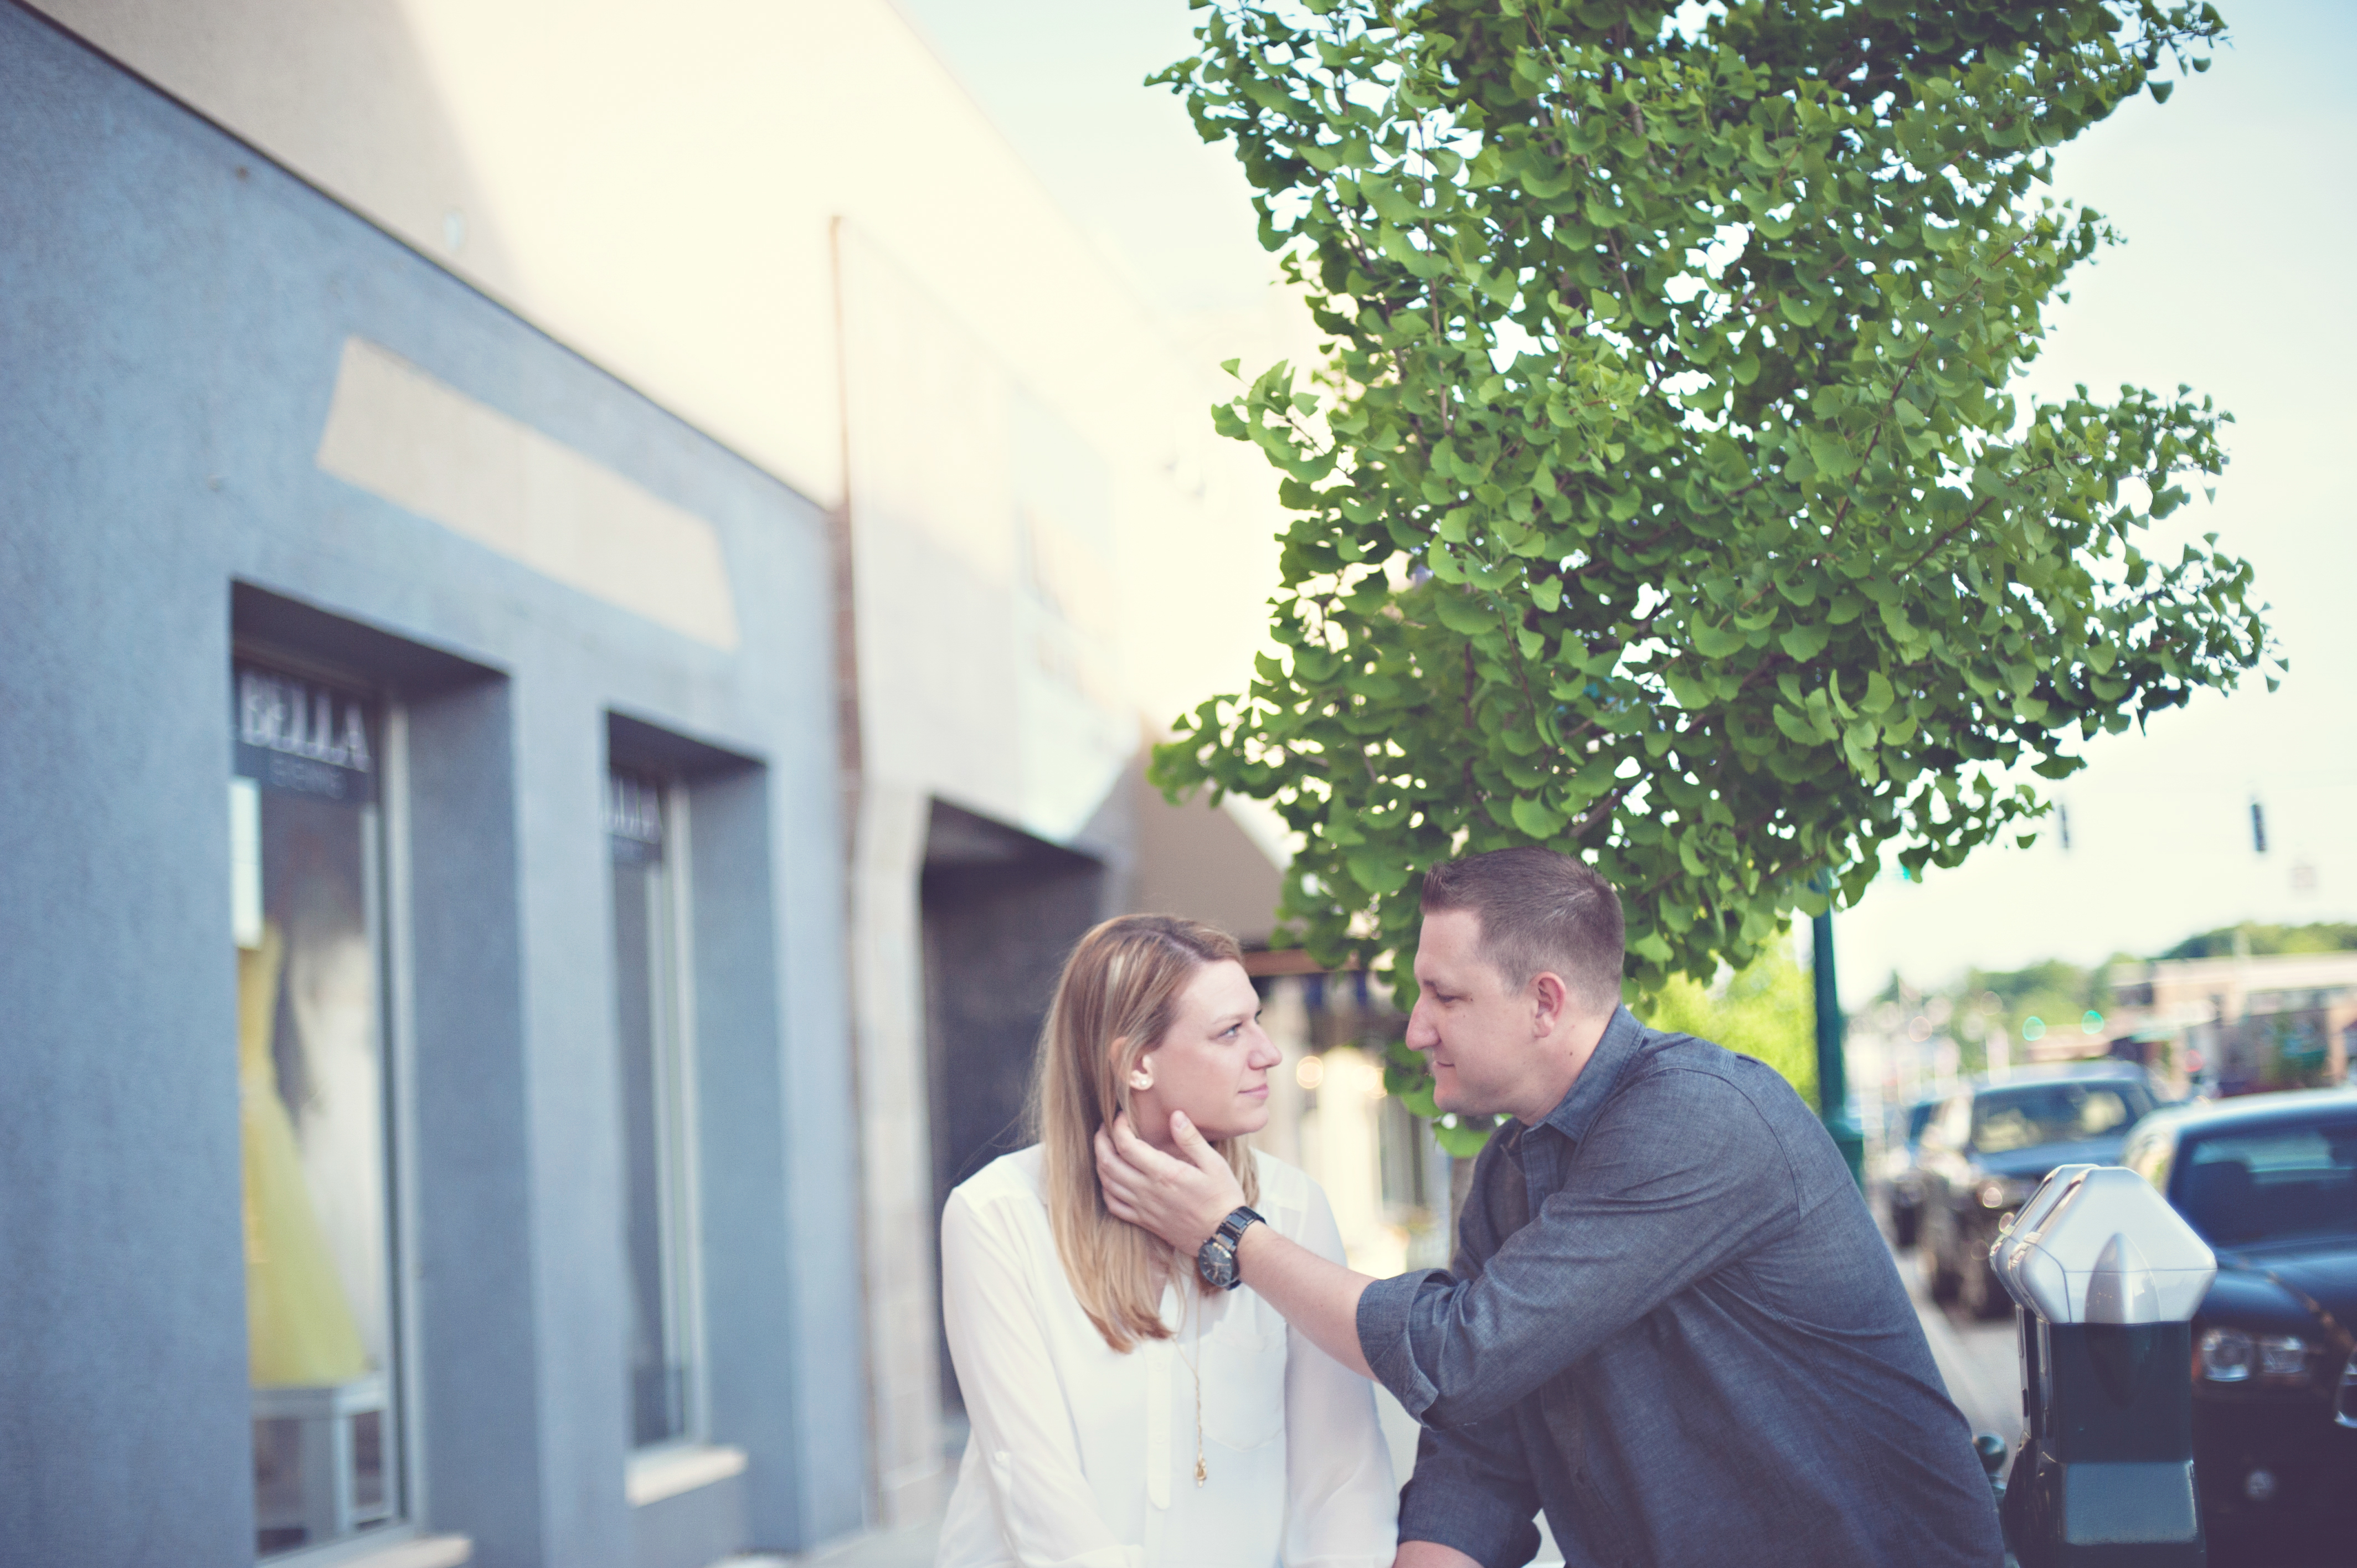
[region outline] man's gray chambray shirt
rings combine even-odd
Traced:
[[[1854,1180],[1818,1118],[1772,1069],[1699,1038],[1649,1030],[1621,1008],[1564,1101],[1539,1124],[1507,1123],[1479,1158],[1451,1270],[1412,1273],[1370,1285],[1358,1306],[1357,1332],[1372,1369],[1426,1427],[1401,1505],[1399,1539],[1443,1542],[1493,1568],[1526,1563],[1539,1544],[1533,1517],[1542,1508],[1570,1568],[1926,1568],[1952,1563],[1993,1568],[2003,1557],[1993,1497],[1962,1416],[1947,1397],[1905,1289]]]

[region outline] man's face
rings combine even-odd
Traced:
[[[1405,1036],[1409,1047],[1426,1054],[1434,1069],[1436,1103],[1444,1111],[1478,1116],[1508,1110],[1533,1065],[1535,1010],[1527,987],[1510,989],[1503,975],[1478,953],[1481,933],[1478,914],[1457,908],[1426,915],[1414,967],[1419,991]]]

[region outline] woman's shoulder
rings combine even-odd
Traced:
[[[998,1157],[952,1190],[950,1203],[981,1212],[1009,1204],[1044,1207],[1044,1155],[1041,1146],[1036,1144]]]
[[[1259,1187],[1258,1210],[1281,1231],[1295,1234],[1311,1211],[1325,1202],[1321,1187],[1301,1168],[1257,1148],[1253,1153]]]

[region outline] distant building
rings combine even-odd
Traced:
[[[2179,960],[2115,966],[2110,976],[2117,1005],[2107,1027],[2117,1053],[2142,1060],[2177,1091],[2229,1094],[2346,1083],[2357,1042],[2357,951]]]

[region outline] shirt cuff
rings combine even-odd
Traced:
[[[1410,1415],[1420,1419],[1437,1397],[1437,1390],[1416,1366],[1408,1326],[1415,1299],[1428,1283],[1446,1285],[1453,1282],[1444,1270],[1427,1270],[1373,1282],[1361,1292],[1356,1313],[1356,1327],[1362,1354],[1374,1376],[1395,1396]]]
[[[1415,1487],[1412,1481],[1401,1498],[1398,1541],[1426,1541],[1453,1548],[1488,1568],[1521,1568],[1536,1555],[1542,1541],[1533,1516],[1513,1503],[1483,1491],[1477,1484]]]

